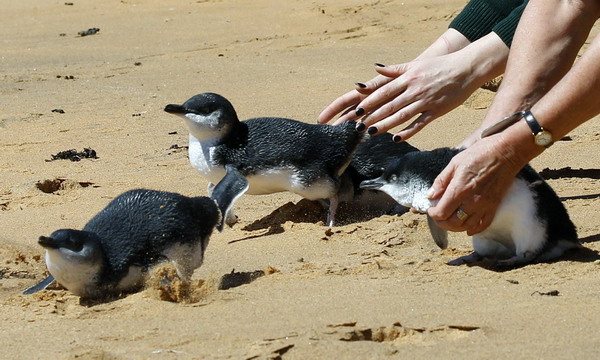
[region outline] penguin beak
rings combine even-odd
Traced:
[[[176,114],[184,114],[189,112],[187,111],[186,111],[182,105],[174,104],[168,104],[164,109],[164,111],[169,113]]]
[[[40,236],[38,240],[38,244],[45,248],[58,248],[59,246],[55,243],[54,239],[50,237]]]
[[[360,183],[360,188],[365,189],[369,189],[378,190],[385,185],[381,178],[377,178],[369,180],[365,180]]]

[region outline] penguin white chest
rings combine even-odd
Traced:
[[[89,288],[94,286],[102,266],[98,263],[87,261],[80,261],[77,257],[67,253],[70,250],[52,249],[46,249],[45,259],[48,270],[53,277],[63,286],[73,293],[79,296],[84,296]]]
[[[536,202],[527,182],[517,178],[505,196],[497,211],[494,219],[489,227],[481,233],[477,234],[473,237],[473,243],[476,251],[484,256],[497,257],[494,252],[502,252],[491,245],[491,241],[502,244],[504,248],[511,251],[511,255],[529,253],[538,253],[543,247],[547,238],[547,225],[545,221],[537,216],[537,207]]]
[[[189,160],[192,166],[211,182],[215,184],[219,182],[225,175],[225,169],[221,166],[217,166],[211,161],[214,149],[214,145],[206,142],[202,143],[196,138],[190,134],[189,147]]]
[[[287,167],[279,167],[260,171],[247,177],[249,184],[249,188],[246,194],[255,195],[269,194],[278,192],[289,191],[297,194],[307,199],[314,200],[328,198],[334,194],[336,189],[335,185],[331,179],[327,177],[322,178],[309,184],[303,182],[295,169]]]
[[[385,184],[379,189],[386,193],[402,206],[411,207],[424,214],[431,207],[437,204],[438,200],[429,200],[426,194],[429,187],[427,183],[418,179],[413,179],[402,184],[394,182]]]

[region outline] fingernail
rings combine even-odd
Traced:
[[[432,198],[436,191],[434,191],[436,190],[432,187],[428,189],[426,193],[426,197],[430,199]]]
[[[360,122],[356,125],[356,130],[359,132],[363,132],[365,130],[366,126],[364,123]]]
[[[359,87],[364,89],[365,87],[366,89],[367,85],[363,83],[358,82],[354,84]]]
[[[402,137],[399,135],[394,135],[392,139],[394,141],[392,142],[398,143],[402,141]]]
[[[386,65],[379,63],[375,63],[375,66],[380,67],[386,67]]]
[[[355,111],[355,115],[357,116],[361,116],[364,115],[365,111],[364,108],[359,108]]]
[[[367,131],[369,135],[373,135],[377,133],[378,129],[375,127],[369,127]]]

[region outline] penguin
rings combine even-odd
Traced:
[[[512,267],[522,266],[530,263],[551,261],[562,255],[567,250],[581,247],[576,229],[560,199],[552,189],[531,166],[527,165],[518,174],[506,195],[502,201],[491,224],[488,228],[472,237],[474,253],[449,261],[449,265],[469,264],[487,258],[494,259],[497,266]],[[426,193],[439,173],[446,167],[453,157],[461,151],[460,149],[441,148],[430,151],[411,152],[392,164],[379,178],[363,181],[360,186],[364,189],[375,189],[385,192],[402,205],[414,208],[418,211],[425,213],[430,206],[434,206],[437,202],[428,200]],[[433,220],[428,217],[428,224],[434,241],[442,249],[447,247],[447,231],[439,228]]]
[[[406,208],[399,206],[395,200],[385,193],[377,190],[362,189],[360,185],[363,181],[373,179],[382,175],[384,171],[393,162],[410,152],[418,151],[418,149],[407,142],[403,142],[397,143],[392,141],[393,135],[390,133],[382,133],[382,134],[370,137],[358,145],[354,153],[350,164],[342,176],[342,184],[338,195],[340,203],[352,203],[359,204],[363,208],[372,208],[374,207],[388,209],[393,212],[399,213],[405,212]]]
[[[348,122],[337,126],[310,124],[290,119],[273,117],[261,117],[240,121],[232,104],[223,96],[213,93],[201,93],[190,98],[182,104],[169,104],[163,109],[168,113],[183,117],[189,131],[189,161],[209,182],[209,195],[214,185],[240,174],[250,183],[246,193],[253,195],[268,194],[285,191],[295,193],[309,200],[329,199],[329,207],[327,225],[333,227],[338,203],[337,195],[340,185],[340,177],[352,160],[352,155],[357,146],[366,136],[357,131],[353,122]],[[235,168],[238,172],[227,171],[227,165],[231,165],[228,169]],[[228,224],[236,221],[230,217],[226,220]]]
[[[84,226],[82,230],[66,229],[55,230],[50,236],[41,236],[37,242],[45,249],[45,260],[50,276],[25,291],[24,294],[31,294],[46,288],[55,280],[75,295],[85,298],[98,299],[116,296],[138,290],[142,287],[145,273],[160,262],[171,261],[182,281],[189,281],[194,270],[202,264],[205,251],[214,228],[223,229],[223,216],[240,192],[236,187],[246,188],[248,184],[243,181],[225,187],[215,187],[212,199],[205,197],[188,197],[175,193],[142,189],[128,191],[116,197]]]

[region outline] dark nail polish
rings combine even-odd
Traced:
[[[365,87],[366,89],[367,85],[363,83],[358,82],[354,84],[359,87],[364,89]]]
[[[374,64],[378,67],[386,67],[386,65],[380,63],[376,63]]]
[[[360,116],[364,115],[365,111],[364,108],[358,108],[357,110],[356,108],[355,114],[356,116]]]
[[[375,135],[373,134],[377,133],[378,129],[375,127],[369,127],[367,131],[369,135]]]
[[[356,130],[359,132],[363,132],[365,130],[366,126],[364,123],[360,122],[356,125]]]
[[[394,135],[392,139],[394,141],[392,142],[398,143],[402,141],[402,137],[398,135]]]

